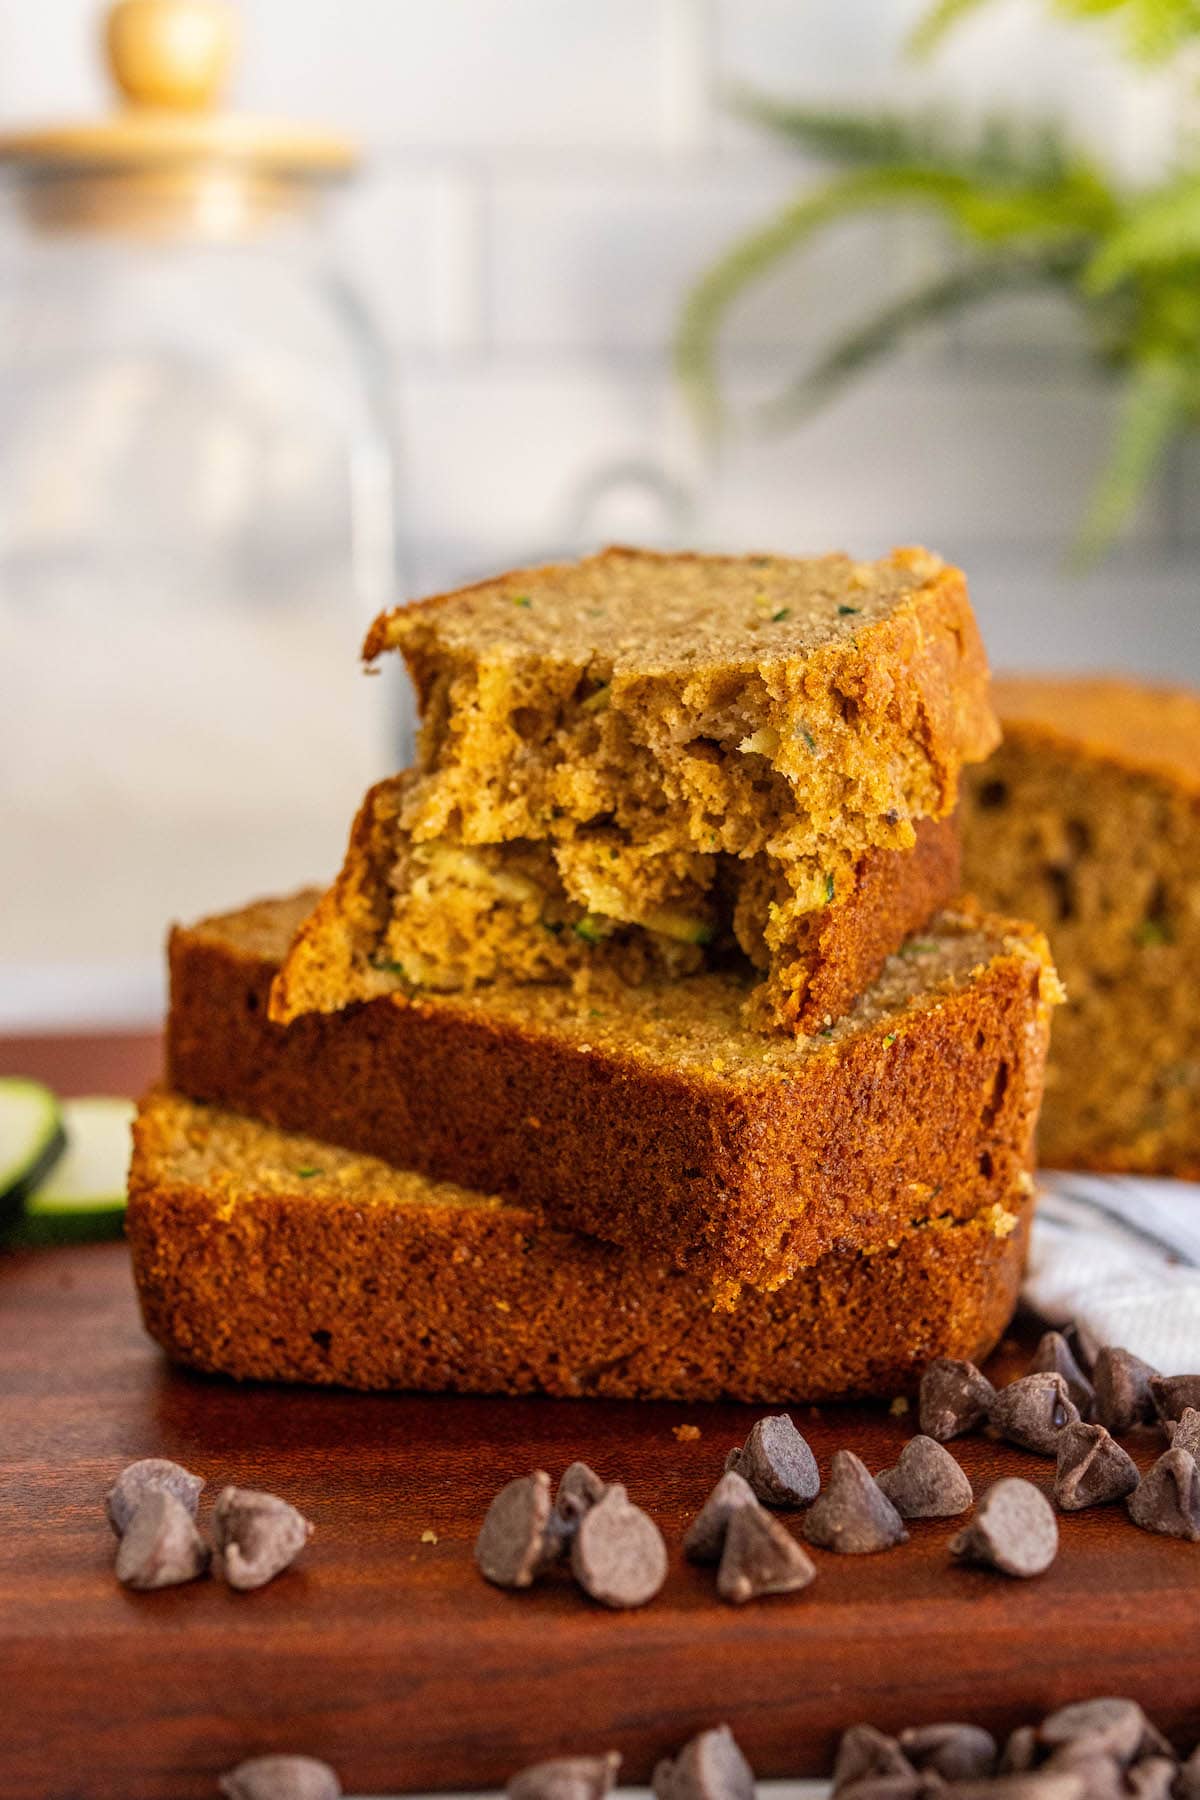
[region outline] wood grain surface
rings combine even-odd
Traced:
[[[1063,1519],[1059,1559],[1047,1576],[1024,1584],[951,1564],[946,1547],[954,1522],[915,1524],[909,1545],[874,1558],[814,1553],[820,1575],[805,1593],[734,1609],[716,1600],[712,1572],[682,1562],[681,1533],[756,1412],[734,1407],[369,1396],[222,1383],[171,1370],[142,1333],[122,1245],[0,1256],[0,1791],[6,1800],[185,1800],[215,1794],[215,1774],[248,1754],[300,1750],[331,1760],[350,1793],[489,1786],[535,1758],[569,1750],[619,1748],[627,1781],[646,1778],[656,1758],[708,1722],[729,1721],[761,1776],[826,1770],[839,1730],[862,1718],[886,1727],[956,1716],[1004,1729],[1069,1699],[1120,1691],[1138,1698],[1183,1746],[1200,1738],[1200,1548],[1138,1532],[1118,1508]],[[584,1599],[563,1575],[521,1595],[493,1590],[474,1571],[470,1549],[490,1496],[507,1478],[541,1465],[554,1476],[576,1455],[617,1479],[659,1520],[672,1554],[664,1592],[640,1613],[610,1614]],[[112,1578],[114,1543],[103,1515],[103,1492],[125,1461],[150,1453],[176,1457],[209,1480],[201,1517],[224,1481],[275,1489],[299,1505],[317,1529],[297,1567],[257,1594],[236,1595],[214,1579],[152,1596],[124,1592]],[[825,1473],[833,1448],[855,1447],[874,1470],[894,1460],[913,1423],[877,1407],[797,1412]],[[1021,1473],[1048,1486],[1053,1465],[977,1438],[955,1446],[977,1490],[1000,1473]],[[1022,1328],[999,1365],[1014,1373],[1032,1341]],[[84,1087],[114,1085],[99,1043]],[[1150,1433],[1136,1451],[1145,1466],[1161,1446]],[[697,1425],[699,1439],[678,1441],[673,1426]]]

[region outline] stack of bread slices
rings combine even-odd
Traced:
[[[1056,981],[1043,937],[1031,926],[984,914],[960,897],[956,805],[961,771],[996,746],[988,672],[961,573],[921,550],[882,559],[666,556],[618,549],[572,564],[531,569],[387,613],[368,633],[366,659],[399,649],[415,684],[422,721],[419,762],[366,795],[333,888],[255,904],[172,932],[167,1087],[147,1097],[136,1127],[128,1228],[146,1326],[177,1360],[237,1376],[432,1390],[774,1401],[902,1392],[933,1356],[980,1357],[999,1338],[1014,1306],[1032,1207],[1032,1151]]]

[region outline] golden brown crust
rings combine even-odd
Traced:
[[[260,904],[248,935],[235,915],[172,932],[168,1062],[170,1083],[182,1092],[482,1191],[521,1197],[561,1224],[671,1260],[720,1282],[772,1286],[836,1248],[853,1248],[938,1213],[962,1220],[1017,1190],[1029,1166],[1055,982],[1042,937],[1027,927],[969,917],[938,920],[936,940],[890,962],[877,984],[825,1038],[767,1040],[737,1025],[744,988],[712,975],[613,996],[596,1008],[558,989],[483,990],[478,996],[376,1001],[342,1014],[304,1016],[285,1028],[267,1021],[268,994],[300,903],[283,902],[275,954],[269,954]]]
[[[1002,907],[1016,903],[1050,933],[1068,1001],[1057,1017],[1039,1136],[1041,1159],[1052,1166],[1200,1177],[1200,1013],[1195,1004],[1195,970],[1200,958],[1200,696],[1109,679],[1015,678],[999,684],[1007,738],[991,761],[973,774],[964,796],[965,880],[987,903]]]
[[[914,1387],[926,1362],[937,1356],[982,1358],[1000,1337],[1015,1304],[1032,1202],[1020,1194],[961,1223],[938,1219],[900,1232],[871,1251],[836,1250],[771,1295],[747,1292],[734,1311],[715,1312],[701,1284],[644,1258],[547,1225],[527,1206],[491,1204],[379,1168],[295,1175],[320,1148],[160,1094],[145,1101],[136,1128],[127,1227],[146,1329],[174,1359],[204,1370],[244,1378],[336,1383],[353,1387],[684,1400],[821,1401],[851,1394],[894,1394]],[[179,1152],[181,1133],[204,1145],[199,1158]]]

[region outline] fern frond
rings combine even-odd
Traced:
[[[1132,366],[1110,456],[1090,504],[1075,545],[1073,559],[1078,566],[1090,566],[1108,549],[1141,498],[1169,441],[1187,423],[1195,379],[1176,361],[1161,357],[1147,358]]]
[[[961,313],[1006,293],[1043,287],[1074,288],[1081,263],[1081,256],[1052,253],[1038,257],[987,257],[937,277],[880,310],[870,320],[836,342],[816,363],[760,411],[763,425],[774,430],[795,424],[833,396],[847,381],[897,347],[901,340],[915,329]]]
[[[1101,295],[1146,270],[1200,258],[1200,170],[1192,169],[1153,194],[1140,198],[1102,245],[1085,274],[1088,292]]]
[[[909,36],[907,48],[910,54],[917,56],[927,55],[939,46],[944,37],[966,17],[981,9],[986,0],[935,0],[935,2],[919,21]]]

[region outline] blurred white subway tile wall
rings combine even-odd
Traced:
[[[247,111],[326,122],[354,134],[367,152],[363,173],[330,220],[340,253],[380,327],[402,458],[405,580],[414,592],[452,584],[503,564],[616,538],[743,548],[883,550],[895,542],[925,541],[967,566],[994,660],[1001,664],[1116,666],[1200,682],[1200,444],[1176,454],[1111,559],[1083,579],[1065,573],[1066,549],[1104,451],[1115,398],[1089,368],[1071,317],[1052,302],[999,301],[955,327],[931,329],[795,433],[766,440],[737,435],[714,452],[701,446],[672,377],[670,346],[683,294],[730,240],[820,173],[732,116],[727,96],[741,84],[823,103],[948,104],[1066,115],[1079,139],[1135,177],[1169,165],[1183,104],[1169,74],[1132,74],[1102,28],[1053,25],[1041,0],[994,0],[931,64],[916,68],[901,52],[918,0],[394,0],[244,0],[244,42],[233,101]],[[936,246],[927,226],[894,219],[848,225],[773,280],[739,314],[722,362],[731,394],[747,398],[780,383],[794,358],[919,276]],[[95,41],[96,0],[0,0],[0,123],[99,112],[109,101]]]
[[[244,44],[234,100],[247,110],[321,119],[354,133],[368,151],[364,174],[335,221],[342,252],[388,342],[404,466],[407,579],[422,588],[606,535],[875,551],[897,540],[927,540],[968,564],[997,661],[1125,662],[1150,672],[1200,674],[1200,451],[1177,456],[1110,565],[1081,581],[1063,575],[1063,551],[1103,451],[1114,399],[1086,365],[1070,316],[1051,302],[1000,301],[962,325],[930,332],[798,432],[768,440],[736,439],[711,456],[697,442],[674,385],[668,352],[682,294],[717,252],[815,173],[732,116],[726,98],[740,84],[832,103],[923,103],[941,95],[966,114],[989,106],[1066,115],[1079,137],[1135,175],[1169,160],[1179,105],[1168,75],[1133,75],[1102,30],[1053,24],[1037,0],[999,0],[950,42],[935,64],[915,67],[901,53],[917,0],[438,0],[244,0]],[[829,329],[912,280],[930,253],[926,228],[893,220],[851,225],[777,278],[739,314],[724,361],[733,393],[759,393]],[[43,0],[39,6],[0,5],[0,113],[8,121],[101,107],[105,82],[92,48],[93,0]],[[1155,630],[1130,592],[1151,596]]]

